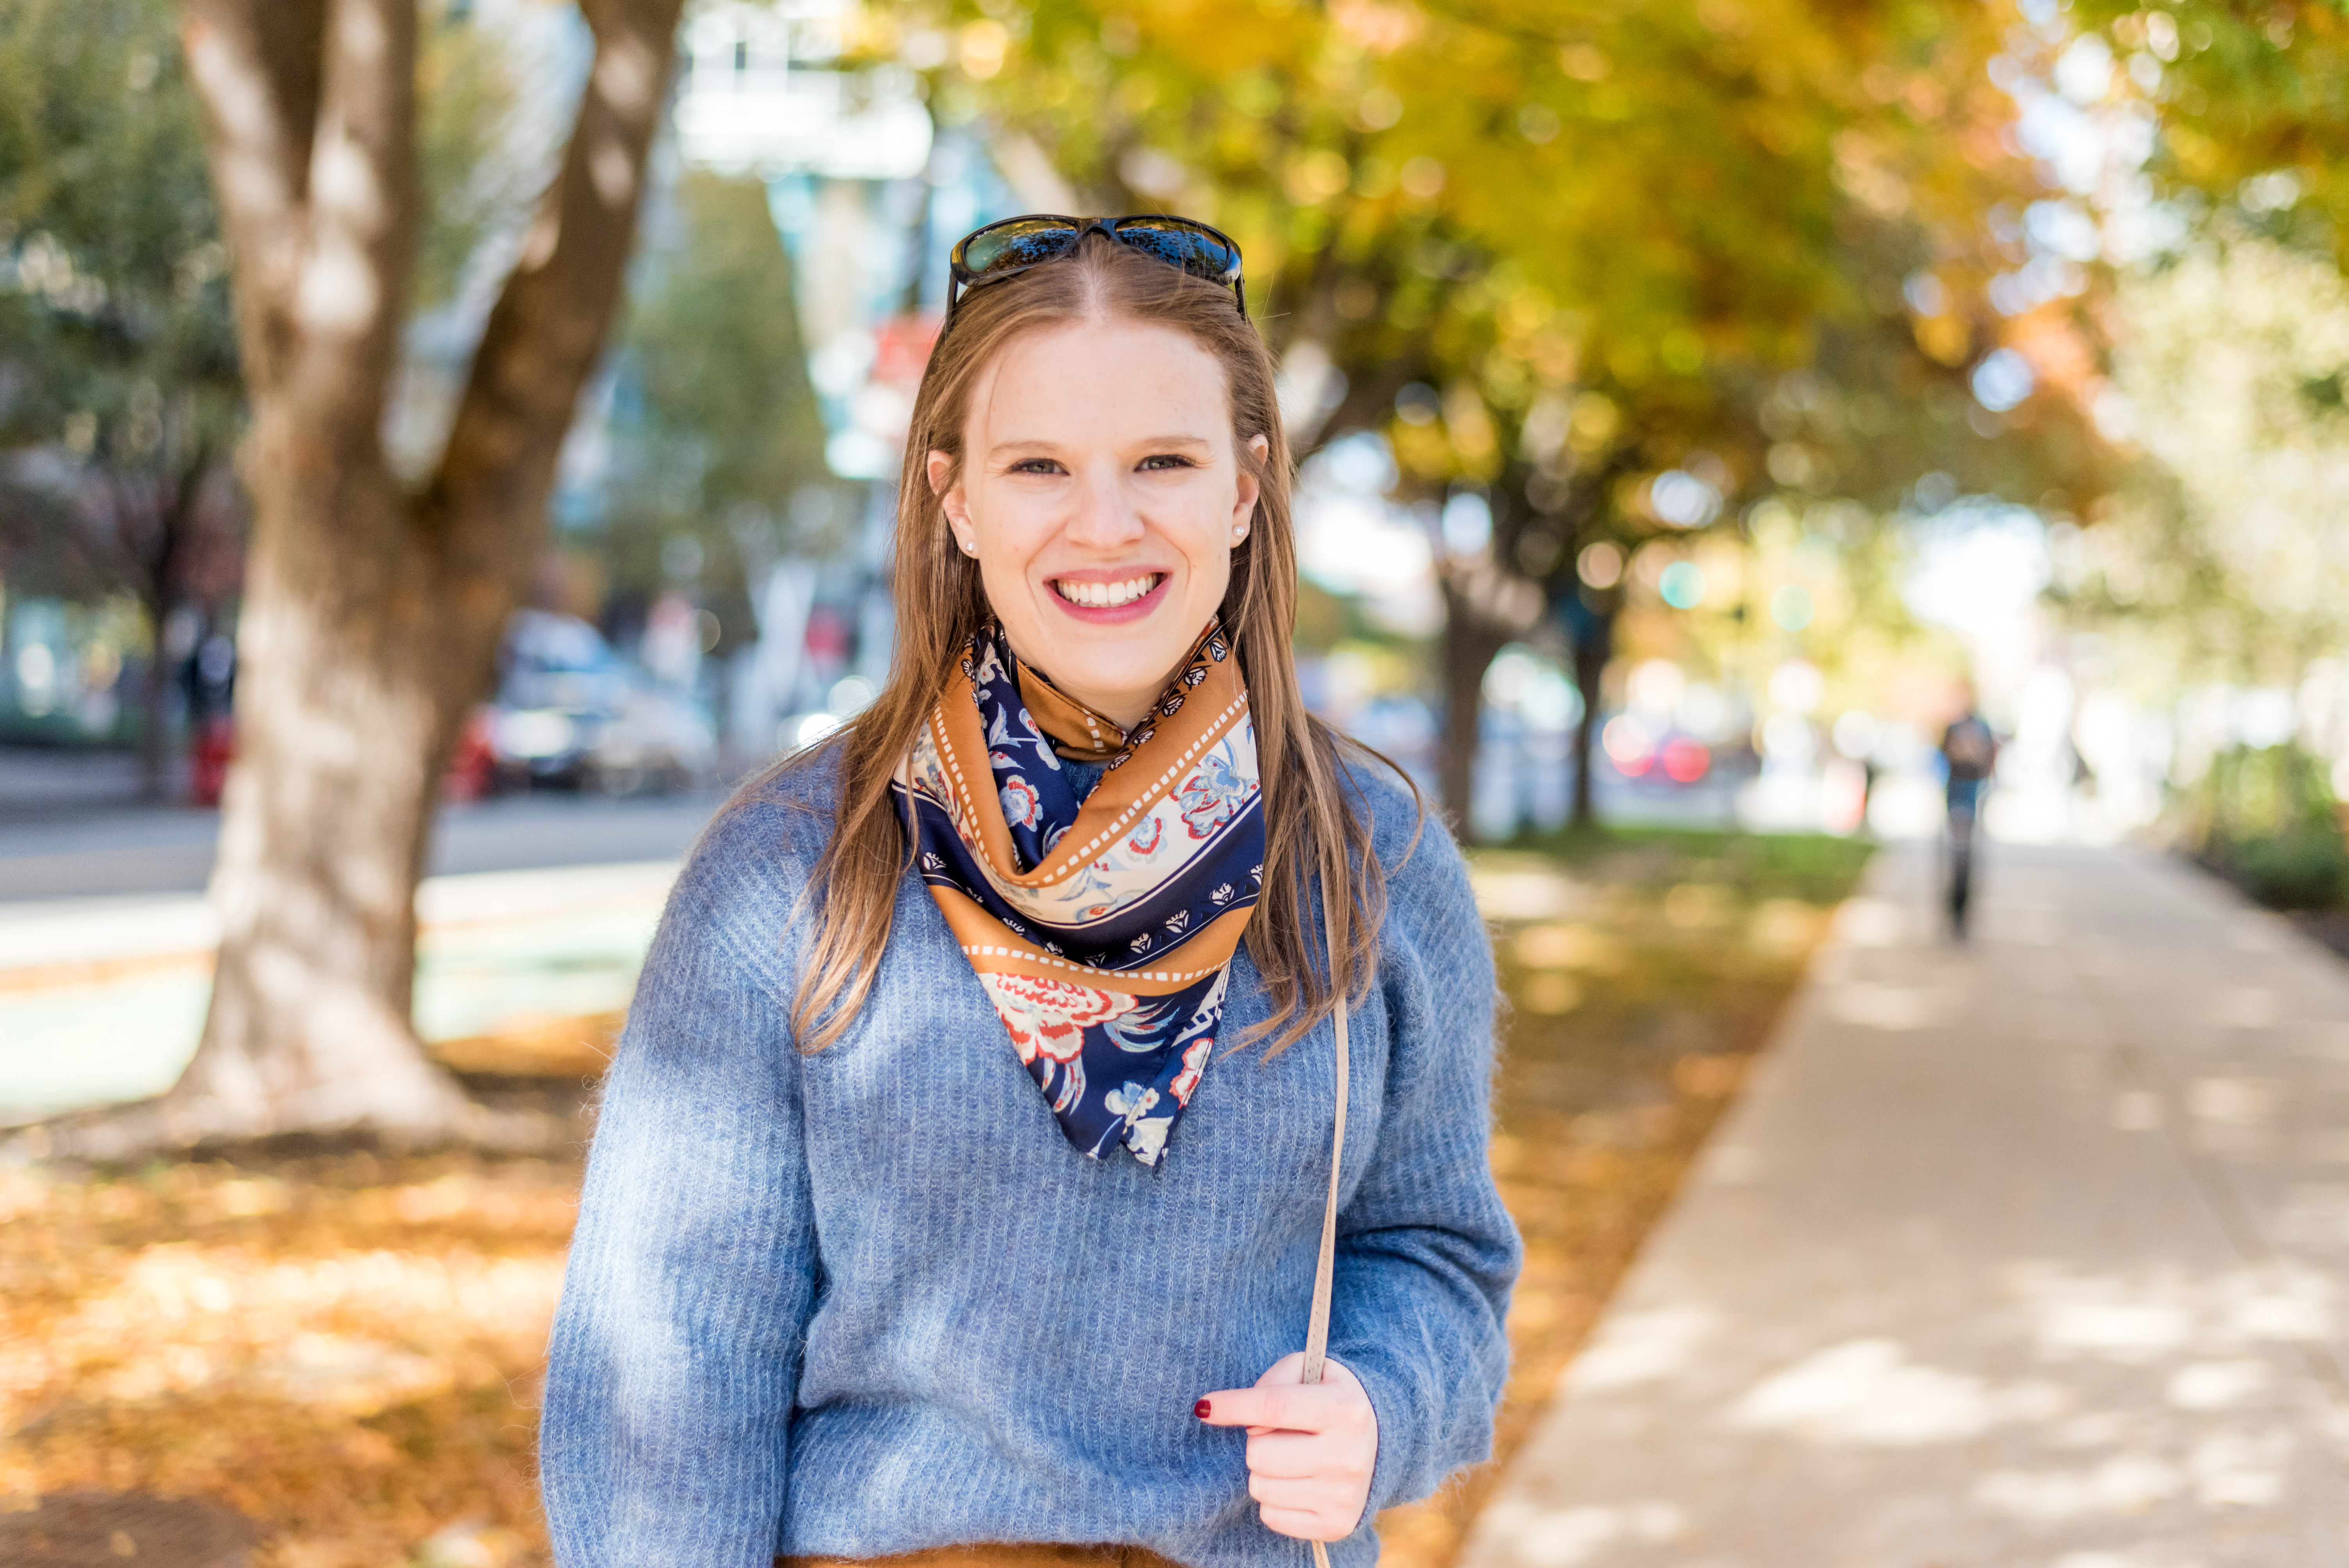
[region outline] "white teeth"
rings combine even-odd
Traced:
[[[1159,574],[1152,573],[1114,583],[1059,582],[1056,586],[1061,596],[1075,603],[1088,607],[1115,607],[1133,602],[1153,590],[1161,579]]]

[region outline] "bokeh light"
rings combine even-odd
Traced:
[[[1659,579],[1659,593],[1664,603],[1677,609],[1692,609],[1703,602],[1706,590],[1705,574],[1693,562],[1682,561],[1673,562],[1664,568]]]

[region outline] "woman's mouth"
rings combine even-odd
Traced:
[[[1098,611],[1127,608],[1151,596],[1166,580],[1166,573],[1141,573],[1127,578],[1107,582],[1055,579],[1050,585],[1064,603],[1080,609]]]

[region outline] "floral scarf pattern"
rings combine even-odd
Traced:
[[[1266,841],[1256,747],[1244,682],[1227,636],[1212,622],[1152,712],[1130,734],[1017,663],[999,626],[986,625],[968,643],[893,784],[915,837],[918,870],[1071,1144],[1094,1159],[1121,1144],[1146,1167],[1157,1164],[1209,1061],[1220,1025],[1228,966],[1259,896]],[[1106,762],[1101,782],[1081,802],[1061,758]]]

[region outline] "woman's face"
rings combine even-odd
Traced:
[[[941,500],[958,545],[978,557],[986,593],[1016,654],[1079,701],[1131,728],[1146,713],[1220,604],[1229,579],[1231,552],[1251,521],[1260,489],[1236,452],[1223,369],[1209,353],[1174,329],[1129,322],[1082,322],[1016,338],[976,382],[965,437],[965,462]],[[930,452],[927,475],[936,490],[955,467],[947,453]],[[1260,436],[1250,443],[1259,460],[1268,447]]]

